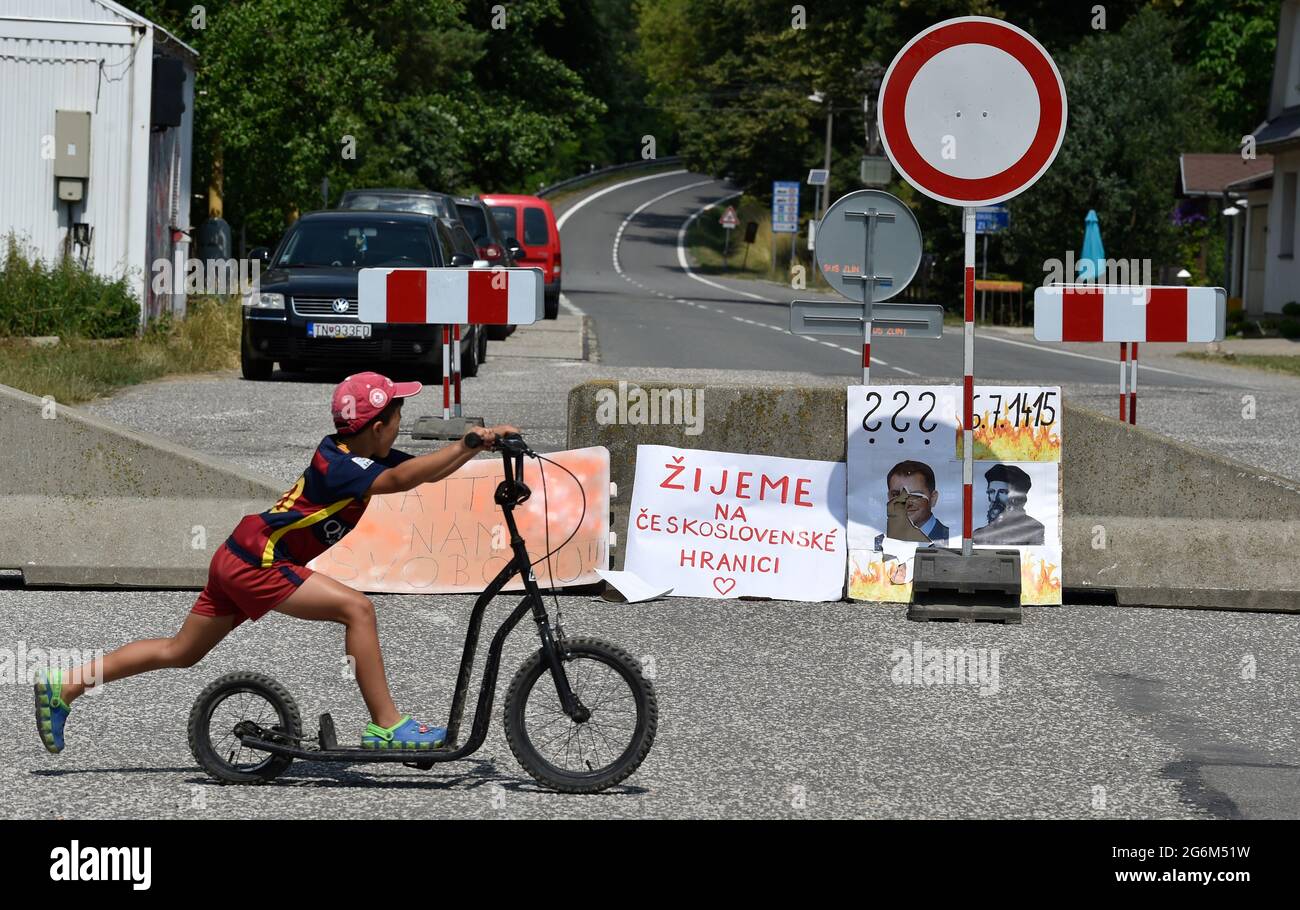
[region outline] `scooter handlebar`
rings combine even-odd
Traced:
[[[514,453],[529,453],[528,448],[522,436],[516,433],[509,433],[498,437],[494,449],[502,449]],[[465,445],[471,449],[480,448],[483,444],[483,440],[478,434],[472,432],[465,434],[464,441]]]

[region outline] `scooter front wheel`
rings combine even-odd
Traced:
[[[623,781],[639,767],[652,746],[657,726],[658,708],[653,684],[644,675],[638,661],[622,648],[600,640],[586,637],[565,640],[561,659],[571,690],[591,716],[579,724],[563,712],[552,677],[539,649],[517,672],[505,696],[503,715],[506,739],[514,755],[527,772],[543,785],[565,793],[596,793]]]
[[[192,753],[199,764],[210,776],[227,783],[258,783],[274,779],[292,763],[292,757],[258,751],[244,746],[237,731],[241,723],[254,724],[268,733],[283,733],[294,743],[301,738],[302,728],[299,710],[291,694],[273,678],[256,672],[240,671],[223,676],[208,685],[200,694],[191,711],[188,726],[188,739]]]

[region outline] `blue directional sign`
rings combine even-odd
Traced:
[[[800,184],[796,181],[773,181],[772,204],[772,233],[799,233],[799,206]]]
[[[1005,205],[995,205],[976,208],[976,234],[996,233],[1008,229],[1010,220],[1009,211]]]

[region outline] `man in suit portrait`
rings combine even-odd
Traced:
[[[893,539],[906,540],[939,547],[948,547],[949,528],[934,516],[933,511],[939,499],[934,472],[930,466],[919,461],[905,460],[895,465],[886,477],[888,496],[886,533]],[[873,548],[881,551],[886,534],[877,534]]]
[[[1044,525],[1026,513],[1025,507],[1032,482],[1027,472],[1017,466],[999,463],[994,465],[985,473],[988,500],[987,525],[972,531],[972,543],[979,545],[1043,545],[1045,537]]]

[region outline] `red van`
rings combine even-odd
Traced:
[[[541,268],[544,274],[545,292],[545,319],[557,318],[561,283],[561,251],[560,236],[553,211],[549,203],[539,197],[527,195],[482,195],[480,199],[490,207],[507,245],[512,245],[511,237],[523,253],[517,257],[517,266]]]

